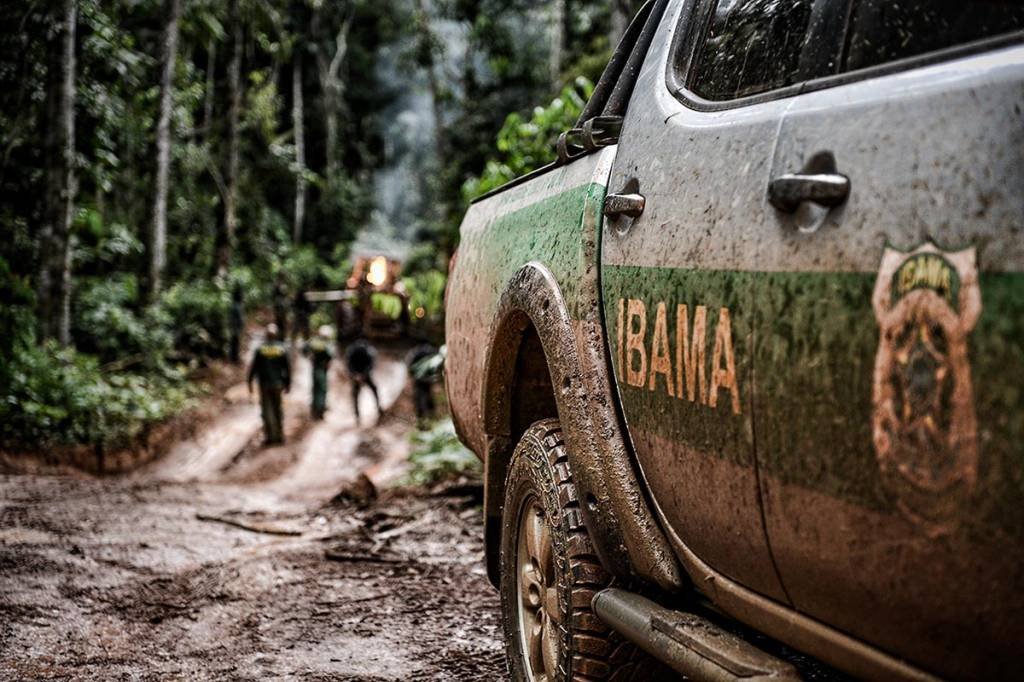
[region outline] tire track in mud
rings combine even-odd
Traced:
[[[351,417],[346,383],[335,381],[328,417],[282,448],[255,449],[223,472],[223,453],[236,446],[230,431],[220,442],[216,424],[180,447],[188,476],[176,476],[170,459],[129,477],[103,479],[80,476],[0,476],[0,680],[46,677],[61,679],[170,679],[501,680],[505,674],[497,595],[485,579],[481,513],[473,498],[429,496],[418,490],[386,491],[357,505],[331,498],[361,470],[374,465],[383,480],[404,457],[409,427],[407,396],[401,397],[405,368],[390,359],[393,375],[381,376],[382,401],[394,404],[377,429],[357,429]],[[300,531],[297,537],[273,535],[197,518],[197,513],[232,518],[256,529],[262,526]],[[257,407],[239,403],[223,417],[229,421],[258,419]],[[324,553],[340,548],[356,560],[329,561]],[[293,390],[294,410],[306,408],[301,389]],[[389,556],[389,563],[365,560],[377,556]]]

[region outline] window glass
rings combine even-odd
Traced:
[[[811,20],[811,0],[719,0],[714,8],[703,43],[697,53],[691,74],[690,88],[699,95],[709,100],[729,100],[786,86],[808,76],[801,71],[801,55]]]
[[[1019,30],[1024,26],[1024,3],[1019,0],[854,0],[850,24],[845,70],[850,71],[880,64]]]

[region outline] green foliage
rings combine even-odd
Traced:
[[[218,357],[223,355],[227,345],[230,304],[230,290],[220,281],[200,280],[192,282],[178,282],[163,293],[155,307],[154,315],[173,329],[173,348],[179,353],[201,356]]]
[[[243,297],[243,306],[250,309],[265,305],[270,300],[271,290],[269,277],[265,280],[257,275],[249,265],[236,265],[229,270],[225,280],[225,284],[230,292],[236,287],[241,290]]]
[[[384,292],[373,292],[371,295],[371,306],[375,311],[392,319],[398,319],[402,313],[402,299],[396,295]]]
[[[278,271],[285,273],[295,288],[305,290],[321,286],[325,277],[325,271],[331,267],[324,261],[313,247],[308,245],[289,250],[278,266]]]
[[[402,265],[402,271],[407,277],[431,270],[446,270],[446,264],[435,242],[421,242],[412,248]]]
[[[499,187],[509,181],[555,160],[556,156],[555,146],[559,135],[574,125],[593,90],[593,83],[582,77],[564,88],[558,97],[545,107],[536,107],[528,120],[517,113],[509,114],[497,138],[496,144],[497,154],[488,160],[482,174],[465,182],[462,191],[465,202]]]
[[[332,253],[325,261],[321,263],[320,276],[323,286],[328,289],[340,289],[345,287],[351,271],[351,264],[348,258],[349,254],[349,243],[338,243]]]
[[[323,179],[313,187],[319,191],[307,217],[306,241],[314,245],[321,254],[331,254],[339,244],[348,245],[353,241],[360,228],[368,222],[373,206],[372,185],[368,176],[361,174],[349,176],[343,175],[332,180]]]
[[[334,314],[333,307],[323,305],[315,308],[310,316],[310,329],[314,331],[325,325],[334,327],[336,321]]]
[[[0,388],[9,384],[10,373],[14,371],[14,358],[17,350],[34,343],[35,320],[32,310],[34,296],[26,278],[13,273],[6,260],[0,255],[0,329],[6,330],[0,336]]]
[[[414,485],[427,485],[459,474],[481,475],[482,467],[480,460],[460,443],[456,435],[452,421],[446,418],[437,422],[428,430],[414,432],[411,437],[412,448],[409,457],[411,469],[408,475],[408,482]]]
[[[422,83],[428,70],[437,80],[441,159],[424,149],[412,196],[422,194],[421,206],[410,201],[408,215],[420,239],[404,267],[411,315],[440,329],[447,262],[455,247],[462,202],[552,159],[555,136],[571,124],[590,91],[589,81],[574,81],[552,104],[527,115],[505,115],[547,98],[565,74],[583,73],[593,79],[607,50],[607,5],[585,1],[569,5],[564,74],[550,73],[546,27],[534,4],[516,0],[462,0],[424,5],[425,12],[405,0],[300,1],[268,0],[240,2],[243,35],[237,222],[227,274],[217,261],[230,182],[228,170],[228,65],[233,45],[227,3],[195,0],[183,4],[178,55],[172,76],[171,145],[164,290],[152,303],[146,290],[148,230],[153,223],[155,139],[159,113],[162,36],[167,4],[156,0],[78,0],[74,122],[77,214],[71,232],[71,323],[74,351],[37,345],[34,295],[45,224],[44,199],[54,176],[48,167],[49,104],[56,80],[48,73],[59,3],[0,3],[0,24],[18,29],[0,33],[0,130],[5,131],[0,174],[0,378],[0,433],[5,441],[107,444],[123,441],[188,403],[181,374],[168,363],[191,366],[224,353],[231,290],[240,287],[250,310],[269,305],[273,283],[283,273],[290,289],[344,288],[350,272],[350,244],[380,207],[373,183],[395,143],[387,138],[396,103],[410,94],[381,77],[380,65],[397,51],[408,53],[399,65]],[[302,55],[306,167],[299,167],[292,110],[292,59]],[[296,181],[300,173],[307,183],[306,212],[299,244],[293,241]],[[451,49],[438,22],[453,22],[464,28],[465,49]],[[404,312],[396,297],[378,296],[373,305],[396,318]],[[336,112],[337,150],[326,150],[329,109]],[[330,79],[324,73],[342,41],[348,50]],[[347,40],[339,41],[338,28],[352,18]],[[330,321],[329,307],[320,306],[315,322]]]
[[[444,294],[447,281],[445,274],[437,270],[429,270],[402,279],[402,283],[409,297],[408,307],[413,319],[440,320],[444,313]],[[418,314],[419,309],[423,311],[422,315]]]
[[[118,223],[108,224],[103,222],[101,216],[93,208],[83,207],[79,212],[75,227],[77,238],[74,254],[75,269],[79,272],[111,270],[132,263],[142,255],[144,248],[137,235],[124,225]]]
[[[51,342],[41,346],[35,342],[36,321],[31,308],[33,297],[23,278],[13,275],[4,259],[0,257],[0,323],[11,332],[0,339],[0,445],[38,447],[53,444],[82,444],[114,446],[128,443],[148,426],[189,407],[196,390],[188,385],[182,370],[169,367],[162,359],[169,343],[168,319],[157,323],[148,311],[140,318],[130,306],[137,294],[133,277],[124,275],[105,281],[98,278],[84,283],[76,310],[76,324],[90,327],[89,339],[101,356],[61,348]],[[128,352],[138,352],[144,361],[133,366],[137,371],[126,371],[101,364],[104,359],[125,358]]]
[[[158,364],[171,350],[173,338],[170,328],[170,320],[157,309],[150,308],[140,312],[135,307],[139,299],[136,277],[128,273],[118,273],[104,278],[88,278],[80,283],[74,308],[73,333],[79,350],[96,354],[103,362],[112,362],[120,358],[136,356],[149,365]]]
[[[268,145],[276,140],[282,104],[281,98],[275,82],[268,78],[268,73],[261,71],[257,71],[250,74],[250,86],[248,90],[248,106],[245,111],[247,125],[259,134],[262,141]]]
[[[229,291],[236,285],[243,291],[246,308],[253,309],[267,306],[271,300],[273,285],[279,276],[283,276],[292,291],[303,290],[336,289],[344,288],[351,270],[347,256],[349,248],[347,243],[338,244],[331,255],[324,257],[311,245],[293,247],[288,243],[276,244],[273,251],[249,265],[236,265],[230,270],[226,279]]]
[[[19,345],[12,363],[12,369],[0,408],[0,441],[7,445],[90,444],[113,446],[126,444],[150,424],[166,418],[190,406],[193,393],[180,371],[174,370],[148,374],[124,373],[104,373],[96,358],[48,343],[44,345]]]

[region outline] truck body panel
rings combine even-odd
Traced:
[[[587,290],[586,281],[588,274],[596,288],[597,246],[597,225],[591,226],[592,234],[584,233],[584,212],[587,207],[594,216],[599,214],[615,149],[611,148],[549,171],[534,179],[471,205],[461,226],[460,249],[449,287],[446,305],[448,357],[447,387],[451,398],[453,416],[463,440],[482,458],[487,447],[483,424],[485,366],[499,301],[510,279],[522,265],[533,261],[544,265],[556,279],[572,320],[601,320],[596,291]]]
[[[1024,126],[1024,49],[1013,47],[733,109],[707,111],[673,95],[663,78],[674,58],[667,38],[653,48],[636,86],[609,185],[613,192],[633,180],[647,200],[645,213],[622,230],[606,222],[602,256],[602,280],[616,381],[638,462],[670,535],[714,569],[775,600],[944,675],[1005,674],[1015,654],[1024,604],[1019,587],[1024,585],[1021,440],[1024,404],[1017,386],[1024,373],[1024,272]],[[912,318],[946,325],[925,369],[900,368],[902,348],[884,337],[902,276],[902,296],[947,277],[948,316]],[[819,152],[828,152],[854,188],[842,208],[786,215],[771,208],[766,191],[771,178],[801,170]],[[879,415],[913,383],[940,402],[927,436]]]
[[[1015,665],[1024,610],[1024,486],[1024,402],[1018,387],[1024,368],[1024,50],[1015,46],[794,97],[781,126],[772,176],[799,171],[812,155],[827,149],[853,186],[849,197],[815,232],[801,231],[801,217],[779,215],[760,240],[755,365],[756,442],[769,539],[785,586],[798,609],[949,676],[1006,675]]]
[[[755,291],[752,281],[731,275],[743,265],[736,254],[769,220],[763,209],[772,151],[786,102],[769,102],[739,117],[688,110],[666,89],[664,64],[670,54],[677,22],[670,20],[655,39],[636,84],[624,124],[610,186],[615,192],[635,178],[646,201],[645,213],[628,225],[606,220],[602,245],[602,285],[606,313],[618,391],[638,464],[655,502],[672,534],[713,568],[744,585],[784,603],[788,601],[775,571],[764,530],[754,453],[752,353]],[[713,257],[733,266],[712,271],[705,264]],[[677,17],[678,4],[667,13]]]

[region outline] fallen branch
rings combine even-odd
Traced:
[[[331,550],[325,550],[325,558],[332,561],[359,563],[357,562],[371,563],[396,564],[411,563],[412,559],[385,557],[374,555],[361,555],[353,554]]]
[[[316,605],[323,606],[342,606],[350,604],[360,603],[385,598],[393,594],[390,592],[381,592],[383,593],[373,594],[358,598],[320,601],[314,602]]]
[[[383,532],[375,534],[375,539],[381,541],[390,539],[404,534],[410,531],[433,522],[437,519],[434,514],[428,514],[418,519]]]
[[[281,528],[270,526],[251,524],[225,517],[197,513],[196,518],[202,521],[222,523],[231,526],[252,532],[266,534],[285,536],[302,536],[302,531]]]

